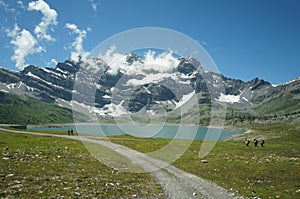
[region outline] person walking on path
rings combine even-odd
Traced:
[[[258,143],[258,141],[255,137],[254,139],[254,146],[257,147]]]
[[[262,138],[260,139],[261,147],[264,147],[265,140]]]
[[[250,147],[249,146],[250,141],[246,138],[245,139],[245,143],[246,147]]]

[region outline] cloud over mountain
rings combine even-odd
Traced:
[[[39,1],[33,1],[28,4],[28,10],[30,11],[34,10],[39,11],[43,14],[42,20],[39,24],[35,26],[35,30],[34,31],[38,39],[40,40],[44,39],[48,41],[55,41],[55,37],[54,39],[50,34],[47,34],[49,27],[57,25],[57,19],[56,21],[57,16],[57,12],[53,9],[51,9],[47,3],[42,0],[37,0]],[[52,30],[53,32],[53,29],[49,29]]]
[[[12,30],[6,30],[7,36],[11,37],[12,39],[10,43],[14,46],[14,54],[11,58],[12,60],[16,62],[16,67],[22,70],[25,66],[25,59],[28,55],[32,55],[43,51],[43,47],[39,46],[37,41],[34,37],[28,30],[24,29],[20,29],[16,23],[14,27]]]
[[[80,30],[77,26],[77,25],[70,23],[66,23],[65,26],[65,28],[69,29],[71,31],[70,34],[75,34],[78,36],[74,39],[76,40],[71,44],[74,49],[75,50],[71,52],[71,59],[78,62],[79,56],[85,57],[89,54],[83,49],[83,41],[86,37],[87,31],[91,30],[90,29],[84,30]]]
[[[14,47],[14,55],[10,58],[16,62],[16,67],[19,69],[24,69],[25,65],[26,65],[25,61],[27,56],[39,53],[46,51],[46,48],[42,47],[40,43],[41,40],[52,41],[56,41],[48,32],[49,28],[58,24],[56,20],[57,16],[57,12],[53,9],[51,9],[47,3],[42,0],[37,1],[33,1],[28,4],[28,11],[36,10],[41,12],[43,16],[41,22],[35,26],[34,33],[33,35],[29,30],[24,28],[23,27],[22,31],[16,23],[12,29],[6,29],[7,36],[11,38],[10,44]],[[22,7],[25,7],[21,1],[16,2]]]

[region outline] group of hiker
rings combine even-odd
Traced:
[[[74,132],[72,128],[67,130],[68,135],[74,136]]]
[[[246,147],[249,147],[250,141],[248,138],[245,138],[245,143]],[[255,147],[257,147],[259,142],[258,139],[254,138],[253,141]],[[261,147],[264,147],[265,140],[262,138],[261,137],[260,142]]]

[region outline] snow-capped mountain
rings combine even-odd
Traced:
[[[70,60],[60,63],[54,68],[46,68],[30,65],[20,72],[12,71],[0,67],[0,91],[3,92],[27,96],[45,101],[59,104],[70,108],[74,104],[101,116],[117,117],[127,113],[141,113],[158,114],[166,112],[174,112],[195,96],[197,100],[197,104],[204,104],[208,105],[214,102],[221,104],[225,104],[242,110],[247,109],[254,109],[258,107],[272,99],[282,96],[289,96],[298,100],[299,105],[300,87],[300,80],[299,78],[285,84],[274,86],[262,79],[256,78],[248,82],[236,79],[228,78],[220,74],[205,71],[198,60],[190,57],[182,58],[174,58],[169,54],[165,54],[155,57],[150,54],[144,58],[140,57],[133,53],[129,53],[125,55],[120,55],[117,61],[112,56],[108,57],[109,56],[75,62]]]

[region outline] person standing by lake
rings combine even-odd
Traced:
[[[245,138],[245,143],[246,147],[250,147],[249,146],[250,140],[249,142],[248,138]]]
[[[261,147],[264,147],[265,140],[262,138],[260,139]]]
[[[255,137],[254,139],[254,146],[257,147],[258,143],[258,141]]]

